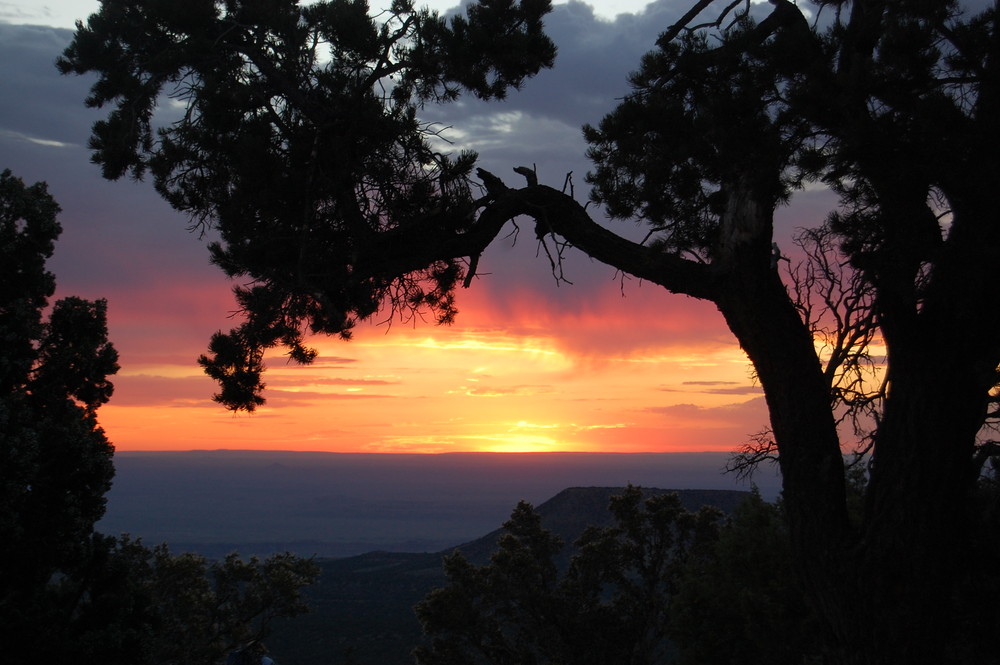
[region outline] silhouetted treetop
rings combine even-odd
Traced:
[[[117,352],[107,340],[107,306],[105,300],[89,301],[74,297],[61,298],[49,309],[49,299],[55,291],[55,277],[44,268],[62,228],[57,220],[59,208],[43,183],[27,185],[8,170],[0,172],[0,371],[0,621],[5,639],[13,635],[30,650],[59,632],[70,610],[56,581],[78,577],[86,569],[96,522],[103,516],[114,470],[111,459],[114,450],[97,421],[96,410],[110,398],[113,388],[109,378],[118,371]],[[5,656],[18,663],[18,645],[8,643]]]
[[[483,99],[498,99],[554,60],[555,47],[542,31],[542,17],[551,9],[548,0],[485,0],[448,21],[405,0],[372,17],[366,1],[339,0],[300,7],[297,2],[268,0],[135,3],[111,0],[83,24],[58,64],[63,73],[99,73],[86,104],[111,108],[106,119],[95,124],[90,144],[106,178],[152,176],[156,188],[171,205],[220,238],[210,245],[213,262],[242,283],[234,289],[246,322],[227,335],[217,334],[203,363],[210,374],[226,383],[218,399],[229,406],[251,409],[260,402],[261,350],[281,343],[296,361],[308,362],[315,354],[302,343],[305,330],[348,336],[354,322],[388,306],[394,311],[428,307],[443,321],[454,316],[452,291],[463,274],[460,258],[478,253],[496,234],[469,233],[476,206],[468,181],[475,154],[444,154],[436,125],[417,116],[424,104],[453,101],[464,91]],[[166,108],[166,119],[158,124],[157,106]]]

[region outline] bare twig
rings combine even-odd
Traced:
[[[470,257],[467,271],[463,281],[463,288],[469,288],[473,279],[477,274],[477,270],[481,254],[477,254]]]
[[[565,194],[567,193],[567,188],[569,191],[569,195],[573,198],[575,198],[575,189],[572,177],[573,173],[572,170],[566,174],[564,181],[563,187],[561,191]]]
[[[715,0],[700,0],[674,24],[659,36],[656,43],[658,46],[662,46],[674,40],[681,32],[685,30],[690,22],[699,14],[711,4]]]
[[[766,427],[749,438],[751,439],[729,458],[724,469],[726,473],[735,473],[739,480],[751,480],[758,467],[762,462],[777,463],[778,459],[778,449],[771,429]]]

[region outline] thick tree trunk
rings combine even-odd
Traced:
[[[779,462],[783,479],[783,495],[795,559],[807,596],[828,628],[828,638],[835,652],[845,653],[848,645],[856,641],[858,592],[846,555],[853,545],[847,517],[843,461],[830,404],[829,390],[819,366],[811,339],[776,275],[772,278],[764,277],[758,282],[734,279],[718,305],[755,367],[767,401],[773,434],[780,451]]]
[[[732,190],[727,215],[722,219],[721,247],[713,265],[720,270],[715,302],[753,364],[765,393],[783,478],[783,491],[793,550],[805,591],[829,630],[828,639],[835,653],[846,655],[856,633],[858,590],[845,554],[854,547],[847,516],[843,461],[836,425],[830,406],[830,389],[817,356],[812,335],[793,304],[773,264],[771,254],[772,209],[758,205],[745,187]]]
[[[827,662],[846,665],[947,662],[945,637],[964,536],[961,519],[971,481],[971,448],[984,406],[983,380],[960,352],[945,346],[935,357],[922,345],[909,362],[897,362],[877,442],[877,451],[865,521],[860,529],[850,524],[847,512],[843,459],[831,404],[830,386],[824,376],[812,338],[771,261],[772,210],[755,203],[745,182],[733,189],[712,263],[695,263],[627,241],[594,223],[582,207],[565,194],[541,185],[503,192],[490,208],[504,218],[523,213],[537,220],[540,232],[555,232],[594,258],[671,290],[714,301],[754,366],[765,393],[783,477],[784,500],[796,563],[807,595],[827,629]],[[928,339],[942,340],[940,331]]]
[[[958,641],[956,610],[962,609],[955,587],[969,564],[971,491],[975,490],[974,447],[987,410],[989,392],[997,379],[999,313],[990,304],[1000,241],[991,206],[985,204],[988,181],[996,182],[995,174],[982,182],[978,206],[964,200],[955,209],[952,225],[943,249],[936,254],[931,278],[908,309],[891,299],[898,290],[888,270],[879,275],[880,315],[890,354],[889,389],[876,437],[858,569],[863,572],[867,589],[865,613],[875,617],[869,637],[881,662],[952,662],[949,651]],[[913,274],[896,279],[900,284],[914,284]],[[913,215],[899,216],[901,229]],[[901,256],[902,250],[891,246],[886,252]]]
[[[887,403],[877,437],[864,525],[863,544],[856,566],[865,584],[863,616],[870,617],[865,642],[874,646],[875,662],[948,662],[949,644],[953,644],[955,599],[953,595],[959,575],[963,572],[962,556],[968,543],[967,519],[972,479],[971,459],[977,427],[971,425],[977,418],[969,417],[970,405],[976,401],[941,368],[923,368],[898,376]]]
[[[830,643],[840,662],[869,662],[852,652],[858,641],[859,588],[847,554],[855,546],[847,517],[843,462],[835,423],[830,406],[830,392],[815,351],[812,336],[796,310],[771,261],[772,208],[757,205],[746,182],[732,188],[730,210],[723,223],[717,255],[710,264],[695,263],[627,241],[594,223],[580,205],[565,195],[543,185],[503,191],[489,210],[507,219],[516,214],[527,214],[537,220],[541,232],[555,232],[594,258],[673,291],[714,301],[755,367],[767,401],[774,435],[780,449],[784,496],[795,558],[808,596],[828,627]]]
[[[720,289],[714,300],[756,369],[766,397],[779,458],[793,550],[807,595],[829,630],[829,662],[848,664],[943,663],[948,661],[956,583],[967,534],[964,522],[972,480],[970,459],[986,405],[983,365],[957,348],[951,316],[933,316],[926,302],[921,326],[909,319],[904,340],[896,340],[903,353],[894,363],[889,395],[877,434],[873,472],[864,524],[860,532],[850,527],[846,510],[842,455],[831,406],[829,386],[823,376],[811,336],[769,260],[771,210],[763,210],[733,194],[721,233],[726,240],[714,266],[721,268]]]

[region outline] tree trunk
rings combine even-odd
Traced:
[[[902,353],[894,359],[890,391],[877,435],[874,464],[862,531],[853,530],[847,517],[842,455],[831,406],[830,386],[824,378],[811,335],[770,263],[770,210],[763,210],[734,194],[721,231],[726,241],[714,265],[721,267],[717,305],[754,366],[765,393],[783,477],[783,491],[794,555],[808,597],[829,631],[827,661],[846,664],[947,663],[956,586],[966,534],[964,520],[972,477],[969,461],[986,405],[983,378],[974,361],[959,351],[948,316],[930,319],[925,308],[922,326],[907,325],[905,339],[895,340]]]
[[[765,394],[783,477],[783,495],[794,555],[805,592],[826,628],[826,662],[846,665],[945,662],[949,613],[965,535],[961,518],[971,483],[971,447],[985,408],[982,367],[964,357],[954,340],[945,345],[949,315],[937,317],[939,329],[909,356],[897,357],[879,435],[864,524],[859,529],[849,523],[842,454],[828,386],[810,334],[771,261],[772,208],[755,203],[750,186],[742,182],[732,188],[712,263],[693,263],[622,239],[592,221],[581,206],[564,194],[540,185],[504,192],[494,204],[504,217],[526,213],[538,222],[540,232],[555,232],[594,258],[675,292],[714,301],[754,366]]]
[[[870,638],[881,662],[951,662],[949,651],[958,639],[956,613],[963,602],[955,597],[956,586],[968,565],[970,501],[976,478],[973,462],[976,437],[984,422],[990,388],[995,384],[998,355],[996,331],[1000,328],[1000,315],[991,304],[998,245],[997,227],[988,221],[994,216],[983,195],[989,190],[984,181],[979,194],[984,204],[957,206],[945,248],[937,254],[930,280],[909,310],[885,305],[891,294],[880,284],[880,314],[890,353],[889,390],[877,433],[863,529],[863,548],[857,560],[868,587],[866,614],[874,617]]]
[[[875,662],[948,662],[948,647],[953,642],[954,590],[962,568],[961,555],[968,542],[967,519],[969,493],[973,487],[971,463],[976,427],[970,427],[969,408],[975,401],[940,368],[922,368],[896,377],[878,432],[863,529],[863,548],[858,552],[857,569],[865,582],[864,611],[868,633],[863,641],[874,646]]]
[[[828,628],[827,638],[836,653],[846,653],[856,631],[858,593],[845,555],[853,546],[847,515],[843,460],[836,425],[830,406],[830,391],[815,350],[812,335],[796,309],[771,260],[772,208],[757,205],[745,186],[732,190],[728,210],[722,221],[720,254],[712,265],[721,268],[715,302],[755,368],[765,394],[783,478],[783,493],[795,560],[807,596]]]

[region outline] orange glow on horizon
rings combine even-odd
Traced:
[[[323,337],[311,340],[320,353],[314,365],[298,366],[277,352],[267,355],[265,405],[252,414],[232,414],[210,400],[217,388],[193,361],[203,349],[189,348],[167,357],[160,350],[147,354],[144,348],[124,353],[113,400],[98,414],[102,425],[119,450],[244,449],[392,453],[497,452],[683,452],[733,450],[767,423],[760,392],[751,380],[745,356],[720,325],[718,315],[698,302],[672,297],[624,302],[618,294],[597,296],[588,309],[555,311],[529,294],[518,298],[514,311],[488,307],[488,295],[471,299],[455,326],[360,326],[350,343]]]

